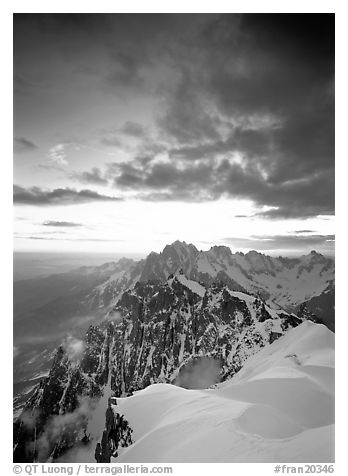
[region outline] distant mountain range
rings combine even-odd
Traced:
[[[215,246],[207,251],[198,251],[194,245],[178,241],[166,246],[161,253],[151,252],[146,259],[136,263],[128,261],[119,262],[115,267],[115,271],[106,282],[97,287],[90,295],[99,300],[99,305],[103,307],[115,302],[125,287],[130,288],[138,281],[143,282],[150,280],[156,280],[163,282],[172,274],[181,269],[187,277],[207,285],[219,281],[224,282],[234,289],[258,295],[271,304],[288,309],[294,309],[298,305],[314,297],[326,292],[334,284],[334,261],[314,251],[298,258],[274,258],[255,251],[251,251],[245,254],[237,252],[233,254],[227,246]]]
[[[272,306],[293,310],[300,304],[331,290],[334,285],[334,261],[314,251],[298,258],[274,258],[255,251],[233,254],[229,248],[224,246],[216,246],[207,251],[198,251],[194,245],[177,241],[165,247],[161,253],[151,252],[146,259],[137,262],[126,258],[99,266],[83,266],[67,273],[55,274],[48,277],[17,281],[14,286],[14,310],[16,320],[25,314],[26,322],[29,311],[35,310],[35,322],[39,323],[37,314],[52,314],[51,304],[55,309],[55,315],[61,314],[59,307],[63,306],[62,312],[68,315],[74,315],[93,310],[112,308],[125,290],[130,289],[138,282],[145,282],[152,280],[163,282],[171,275],[181,270],[190,279],[196,280],[206,286],[214,282],[224,282],[232,289],[250,293],[260,296]],[[64,296],[64,305],[58,301]]]

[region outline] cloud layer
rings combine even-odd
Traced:
[[[248,238],[236,237],[227,237],[221,240],[224,242],[238,248],[246,248],[262,250],[273,250],[282,249],[295,250],[315,248],[321,248],[325,247],[326,251],[334,251],[335,235],[324,235],[312,234],[310,235],[256,235]]]
[[[91,190],[85,189],[77,191],[77,190],[69,188],[59,188],[51,190],[44,190],[38,187],[24,188],[14,184],[14,194],[13,198],[14,204],[42,206],[67,205],[77,204],[100,201],[120,201],[120,198],[100,194]]]
[[[78,227],[83,226],[79,223],[63,221],[56,221],[48,220],[43,223],[44,226],[55,227],[64,227],[62,228],[69,227]]]

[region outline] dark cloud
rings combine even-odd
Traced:
[[[221,191],[226,191],[229,195],[252,200],[259,206],[275,207],[268,211],[263,211],[258,214],[268,218],[293,218],[297,217],[301,218],[323,214],[334,214],[334,177],[333,173],[325,172],[314,173],[306,176],[300,179],[273,183],[266,178],[252,166],[244,167],[234,164],[232,166],[226,163],[221,166],[226,172],[226,180],[222,180],[218,187]]]
[[[168,93],[163,116],[158,123],[159,127],[177,141],[178,146],[171,149],[170,154],[173,160],[211,160],[218,156],[241,154],[245,167],[240,169],[227,170],[227,180],[219,186],[231,196],[249,198],[261,205],[276,207],[262,216],[273,218],[300,217],[334,212],[334,98],[333,94],[334,72],[334,15],[260,15],[240,15],[220,15],[202,29],[196,39],[197,69],[185,69],[177,90]],[[258,177],[257,169],[262,169],[263,175]],[[220,132],[225,128],[225,136]],[[327,190],[317,190],[320,186]]]
[[[44,226],[55,227],[81,227],[82,225],[83,224],[73,222],[61,221],[53,221],[49,220],[44,222],[43,223]]]
[[[212,28],[205,42],[209,57],[213,61],[208,83],[211,91],[219,101],[221,108],[231,112],[239,111],[243,113],[267,112],[296,113],[306,110],[314,118],[313,112],[307,109],[310,104],[315,105],[313,99],[318,93],[324,98],[326,88],[333,79],[334,67],[334,15],[303,14],[297,15],[288,14],[254,15],[247,14],[242,16],[237,33],[230,25],[234,20],[233,15],[222,15]],[[214,43],[212,37],[219,38],[219,50]],[[227,62],[227,52],[233,53],[234,58]],[[218,64],[222,69],[217,69]]]
[[[322,75],[329,75],[333,73],[334,65],[332,55],[335,45],[335,41],[333,33],[335,25],[335,18],[334,14],[306,14],[250,14],[242,16],[242,24],[246,31],[251,32],[253,36],[257,38],[259,47],[265,50],[271,49],[278,56],[282,54],[288,58],[306,64],[310,64],[312,68]],[[327,69],[327,63],[331,64],[331,70]],[[277,42],[273,41],[277,38]]]
[[[247,238],[235,237],[223,238],[221,241],[239,248],[245,248],[262,250],[293,249],[293,250],[306,248],[310,249],[314,247],[323,248],[327,250],[332,250],[334,247],[335,235],[309,235],[305,236],[291,235],[258,235]]]
[[[335,61],[334,14],[220,14],[193,15],[181,14],[79,15],[15,15],[16,76],[21,90],[29,87],[31,76],[20,67],[29,56],[37,65],[45,58],[63,58],[65,62],[94,69],[89,57],[107,59],[101,71],[92,71],[110,91],[127,99],[137,93],[152,101],[155,120],[153,135],[149,138],[138,122],[127,122],[122,129],[104,135],[100,141],[106,146],[123,147],[118,137],[122,133],[138,138],[139,150],[127,164],[119,164],[104,177],[100,173],[86,172],[80,178],[87,183],[105,184],[104,180],[111,180],[116,188],[131,190],[140,198],[150,200],[212,200],[223,196],[252,200],[265,218],[301,218],[334,213],[334,67]],[[156,155],[168,151],[168,163],[155,162]],[[156,153],[155,146],[163,149]]]
[[[116,147],[125,150],[129,148],[120,138],[120,136],[129,136],[138,139],[143,139],[145,143],[140,145],[145,148],[146,140],[145,142],[146,131],[144,127],[139,123],[131,121],[126,121],[122,127],[116,129],[104,130],[101,131],[102,135],[100,139],[100,144],[110,147]]]
[[[180,143],[189,144],[196,143],[197,141],[216,140],[221,139],[216,127],[218,120],[204,105],[204,101],[199,92],[199,90],[195,84],[195,80],[184,74],[177,88],[167,96],[164,104],[163,111],[157,120],[157,124],[163,134],[163,131],[169,139],[173,138]]]
[[[127,163],[114,164],[113,171],[116,175],[114,179],[114,185],[116,188],[131,189],[135,189],[139,192],[148,192],[140,195],[142,199],[159,200],[191,200],[198,201],[216,199],[217,195],[212,182],[214,171],[210,165],[200,163],[198,164],[191,164],[183,168],[179,168],[175,165],[171,163],[162,163],[142,164],[137,161],[133,164]]]
[[[116,134],[109,133],[109,134],[103,136],[100,140],[101,144],[106,146],[111,147],[123,148],[123,145]]]
[[[14,152],[17,153],[21,153],[30,152],[36,150],[38,147],[31,141],[23,137],[15,137],[14,140]]]
[[[114,164],[112,170],[115,188],[132,189],[144,199],[156,200],[200,201],[217,199],[221,197],[231,197],[251,200],[259,207],[269,207],[269,209],[260,211],[259,215],[268,218],[304,218],[321,214],[329,215],[334,213],[334,175],[329,173],[314,173],[297,180],[273,183],[266,179],[261,171],[251,164],[245,163],[238,163],[224,159],[220,161],[216,160],[172,163],[173,162],[142,164],[138,162]]]
[[[64,235],[68,232],[59,230],[60,231],[54,230],[56,231],[48,231],[36,233],[35,232],[34,236],[38,236],[38,237],[42,236],[51,235]],[[18,233],[17,234],[18,236]]]
[[[54,164],[38,164],[38,166],[37,167],[44,170],[48,170],[50,171],[52,170],[61,172],[65,174],[66,173],[64,169],[64,168]]]
[[[95,167],[90,170],[92,171],[87,171],[80,173],[76,173],[72,175],[72,178],[82,183],[89,184],[103,185],[107,185],[108,183],[107,179],[104,178],[100,169],[96,167]]]
[[[112,66],[113,64],[113,71],[108,74],[106,78],[109,86],[113,88],[116,93],[119,87],[129,88],[132,87],[133,89],[142,87],[144,82],[143,78],[139,64],[139,61],[130,55],[119,52],[112,55],[113,59]]]
[[[267,128],[262,128],[257,130],[249,129],[244,129],[241,127],[232,127],[228,136],[224,140],[220,139],[216,141],[211,141],[203,144],[199,143],[194,145],[177,147],[169,150],[170,157],[179,158],[183,160],[195,160],[204,158],[211,159],[217,156],[231,155],[235,153],[242,154],[245,161],[252,161],[254,158],[263,163],[265,162],[265,157],[270,157],[274,148],[274,140],[277,130],[271,127]]]
[[[16,185],[14,185],[14,193],[13,198],[14,204],[41,206],[68,205],[77,204],[100,201],[118,201],[122,199],[115,197],[102,195],[94,191],[86,189],[78,191],[70,188],[59,188],[51,190],[44,190],[38,187],[26,188]]]
[[[145,130],[143,126],[139,123],[130,121],[127,121],[123,126],[120,131],[124,134],[135,137],[143,137],[145,134]]]
[[[73,60],[75,54],[84,54],[83,44],[88,50],[93,43],[100,42],[106,44],[111,27],[110,20],[107,15],[97,14],[93,15],[87,14],[50,14],[46,13],[34,14],[16,13],[14,16],[14,48],[16,52],[16,59],[20,59],[26,55],[31,58],[37,58],[37,55],[48,54],[49,50],[56,59],[64,59],[68,62]],[[34,46],[37,51],[30,51]]]
[[[320,206],[316,205],[308,205],[304,206],[300,203],[297,205],[287,205],[279,206],[276,208],[258,213],[257,216],[270,219],[304,219],[317,216],[326,215],[333,215],[335,211],[331,208],[324,208]],[[302,199],[298,196],[298,203]]]

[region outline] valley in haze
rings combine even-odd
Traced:
[[[54,274],[63,273],[85,265],[92,266],[97,266],[108,262],[118,260],[124,256],[113,253],[93,253],[83,252],[79,253],[73,252],[66,253],[56,252],[52,253],[46,252],[28,252],[22,251],[20,252],[14,252],[13,260],[14,280],[15,281],[48,276]],[[144,257],[138,254],[129,255],[130,258],[137,259]]]

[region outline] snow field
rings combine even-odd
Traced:
[[[203,390],[188,390],[168,384],[155,384],[135,393],[132,397],[118,399],[117,411],[123,413],[133,429],[135,443],[122,451],[116,462],[316,462],[332,462],[334,458],[334,403],[333,370],[334,340],[333,333],[322,325],[306,322],[290,330],[282,337],[247,360],[242,370],[231,379],[211,389]]]

